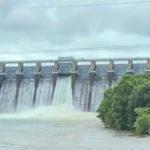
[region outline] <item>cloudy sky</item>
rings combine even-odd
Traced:
[[[89,57],[125,57],[150,56],[150,47],[122,48],[111,48],[112,46],[129,45],[144,45],[150,44],[150,3],[131,4],[121,5],[111,5],[80,7],[55,7],[56,6],[88,4],[119,2],[129,2],[129,0],[91,0],[0,0],[0,59],[43,59],[56,58],[59,56],[72,56],[80,58]],[[48,9],[20,9],[23,8],[39,7],[48,6],[54,7]],[[80,51],[80,48],[90,48],[86,51],[85,50]],[[105,47],[98,49],[94,47]],[[71,49],[70,51],[63,49]],[[48,51],[52,53],[45,53]]]

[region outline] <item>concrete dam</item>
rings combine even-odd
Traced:
[[[150,58],[138,58],[98,59],[75,59],[72,57],[61,57],[56,60],[51,60],[19,61],[0,61],[0,112],[5,113],[17,111],[24,111],[35,107],[53,105],[61,105],[66,104],[70,106],[73,106],[77,109],[83,111],[96,111],[103,98],[104,91],[110,86],[116,83],[121,76],[125,74],[141,74],[146,72],[149,73],[150,71]]]

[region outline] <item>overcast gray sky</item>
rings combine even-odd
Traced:
[[[39,59],[43,58],[46,59],[51,58],[55,58],[59,56],[64,56],[85,57],[123,57],[128,56],[132,57],[141,56],[150,56],[150,48],[122,49],[103,49],[99,50],[91,49],[86,52],[82,52],[75,50],[79,48],[90,47],[97,47],[119,45],[150,44],[150,3],[123,5],[111,5],[84,7],[75,7],[43,9],[13,9],[16,8],[20,8],[36,6],[49,6],[72,5],[95,3],[128,1],[130,0],[98,0],[100,1],[94,0],[0,0],[0,52],[10,52],[9,54],[2,56],[0,54],[0,59],[32,59],[30,58]],[[65,48],[74,48],[70,52],[61,50],[55,53],[43,54],[37,54],[36,51],[44,49],[63,49]],[[27,51],[28,50],[33,50],[36,54],[22,54],[14,55],[17,50]],[[10,8],[8,9],[1,9],[3,8]]]

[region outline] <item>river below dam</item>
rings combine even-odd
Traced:
[[[87,113],[77,111],[64,105],[65,106],[55,106],[43,107],[37,108],[33,110],[20,113],[12,114],[0,114],[0,150],[150,150],[150,137],[137,137],[131,133],[125,132],[120,132],[104,128],[103,124],[100,120],[96,118],[96,113]]]

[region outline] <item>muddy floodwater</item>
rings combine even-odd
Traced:
[[[96,118],[97,113],[86,113],[75,111],[65,108],[43,107],[44,108],[37,109],[30,111],[22,113],[16,114],[6,114],[0,115],[0,150],[150,150],[150,136],[144,137],[138,137],[134,136],[130,133],[124,132],[119,132],[112,130],[104,128],[103,124],[100,120]]]

